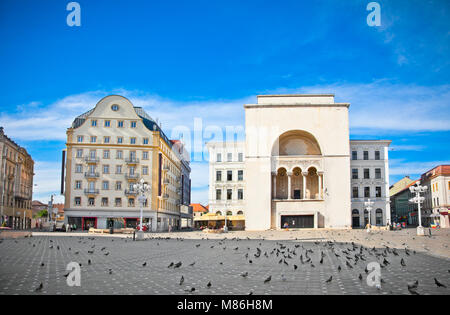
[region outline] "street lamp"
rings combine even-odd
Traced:
[[[138,238],[141,239],[143,238],[143,225],[142,227],[143,219],[143,207],[147,199],[148,198],[144,195],[151,190],[151,187],[147,184],[145,183],[143,178],[141,178],[140,181],[132,186],[134,191],[137,192],[138,196],[138,200],[140,205],[140,230],[138,233]]]
[[[424,201],[426,197],[420,196],[421,193],[425,193],[428,189],[428,187],[426,186],[421,186],[419,181],[414,185],[409,187],[411,193],[417,195],[409,200],[410,203],[414,203],[418,205],[418,209],[419,225],[417,228],[417,235],[424,235],[424,229],[422,225],[421,218],[421,205]]]
[[[229,205],[228,199],[226,202],[225,212],[224,210],[225,214],[224,212],[225,218],[225,222],[223,230],[224,232],[228,232],[227,221],[227,213]]]
[[[369,201],[364,202],[365,207],[368,212],[369,218],[369,222],[367,230],[368,234],[370,232],[371,222],[371,211],[373,208],[374,202],[370,201],[370,197],[368,200]]]

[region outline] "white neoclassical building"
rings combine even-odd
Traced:
[[[334,95],[260,95],[256,104],[245,104],[246,142],[209,143],[210,172],[209,211],[218,215],[243,215],[245,219],[245,229],[250,230],[278,229],[286,226],[293,228],[350,228],[352,224],[352,190],[350,149],[348,113],[349,103],[334,103]],[[381,171],[383,182],[377,181],[372,184],[382,186],[381,192],[385,199],[388,189],[387,147],[391,141],[366,141],[363,147],[368,146],[373,154],[379,149],[377,156],[383,159],[370,167],[374,175]],[[380,225],[385,225],[389,206],[384,199],[383,210],[383,219]],[[371,191],[374,195],[380,191],[374,187]],[[357,141],[351,147],[361,145]]]

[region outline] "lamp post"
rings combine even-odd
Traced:
[[[418,205],[418,211],[419,225],[417,228],[417,235],[422,236],[424,235],[424,229],[422,225],[421,216],[421,205],[424,201],[426,197],[420,196],[421,193],[425,193],[428,189],[428,187],[426,186],[421,186],[419,181],[414,185],[409,187],[411,193],[415,194],[415,197],[411,198],[409,201],[410,203],[414,203]]]
[[[225,222],[223,230],[224,232],[228,232],[227,221],[227,213],[228,209],[227,211],[229,204],[228,200],[226,203],[225,211],[224,216],[225,214]]]
[[[143,239],[143,207],[147,198],[145,195],[151,189],[149,185],[145,183],[143,178],[141,178],[139,182],[133,185],[133,190],[137,192],[138,196],[138,200],[140,205],[140,228],[137,234],[137,238],[139,239]]]
[[[365,207],[368,212],[369,220],[369,222],[367,230],[368,234],[370,232],[371,222],[371,211],[373,208],[374,202],[370,201],[370,197],[368,200],[369,201],[364,202]]]

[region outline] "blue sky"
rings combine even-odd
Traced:
[[[81,27],[69,27],[66,23],[66,0],[1,0],[0,5],[0,122],[7,134],[31,153],[36,162],[35,191],[34,198],[46,201],[51,193],[58,193],[61,151],[64,147],[65,131],[75,116],[93,107],[100,98],[110,93],[119,93],[130,98],[134,104],[143,106],[151,116],[160,120],[168,136],[177,124],[193,126],[195,117],[202,118],[203,125],[234,126],[244,125],[243,103],[256,102],[256,95],[271,93],[335,93],[337,101],[351,102],[350,113],[351,139],[389,139],[393,141],[390,153],[391,184],[406,174],[414,177],[438,164],[450,163],[450,1],[399,0],[377,1],[381,7],[381,27],[370,27],[366,24],[368,0],[262,1],[135,1],[112,0],[78,1],[81,7]],[[207,163],[193,162],[193,201],[207,203]]]

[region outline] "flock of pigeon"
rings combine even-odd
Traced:
[[[391,248],[385,245],[381,248],[370,248],[353,243],[342,243],[329,240],[304,243],[300,240],[279,242],[265,242],[264,238],[255,241],[256,246],[252,248],[247,245],[241,246],[239,242],[244,239],[235,238],[229,239],[225,238],[213,242],[205,243],[209,248],[205,246],[201,247],[202,242],[195,244],[195,249],[206,251],[219,250],[228,250],[237,255],[243,255],[243,263],[240,267],[245,269],[245,264],[254,265],[265,259],[281,266],[282,273],[287,267],[294,271],[303,268],[316,268],[320,266],[332,263],[331,258],[333,258],[333,265],[337,265],[334,273],[339,274],[344,268],[349,269],[362,270],[362,266],[366,275],[370,272],[367,267],[368,262],[377,261],[382,269],[388,267],[400,258],[399,264],[402,268],[407,266],[406,258],[415,255],[417,251],[406,248],[402,249]],[[427,292],[421,292],[419,281],[416,280],[407,284],[407,291],[414,296]],[[167,268],[175,270],[183,266],[183,261],[168,262]],[[274,274],[270,274],[260,280],[263,285],[273,281]],[[447,289],[447,286],[435,277],[434,282],[438,288]],[[53,245],[53,240],[49,239],[49,249],[60,250],[60,245]],[[100,253],[105,256],[111,254],[105,245],[100,249]],[[333,274],[330,274],[324,282],[324,285],[328,285],[334,281]],[[170,238],[155,238],[147,240],[157,242],[157,247],[161,241],[172,239]],[[243,271],[240,275],[244,280],[252,276],[248,271]],[[90,255],[94,254],[95,246],[94,242],[86,252]],[[191,286],[184,289],[187,293],[197,292],[195,287]],[[183,287],[186,278],[182,274],[178,285]],[[44,286],[41,282],[34,292],[41,292]],[[196,262],[189,263],[185,272],[189,272]],[[379,291],[385,282],[382,277],[377,288]],[[359,281],[364,281],[363,273],[357,272]],[[280,276],[281,281],[289,281],[283,272]],[[210,289],[213,285],[210,280],[205,287]],[[147,267],[147,260],[141,263],[143,268]],[[92,260],[88,258],[87,265],[93,264]],[[113,274],[113,269],[107,269],[108,274]],[[78,255],[80,250],[74,250],[73,254]],[[95,237],[89,237],[89,241],[95,241]],[[67,272],[64,276],[68,277],[71,272]],[[42,261],[39,266],[44,267],[45,265]],[[183,241],[181,237],[174,240]],[[83,238],[79,238],[79,242],[83,242]],[[252,295],[254,290],[247,293]],[[29,242],[33,247],[37,245]],[[69,246],[68,251],[73,251]],[[441,293],[447,294],[445,290]],[[218,263],[222,265],[223,261]],[[450,270],[446,271],[450,274]]]

